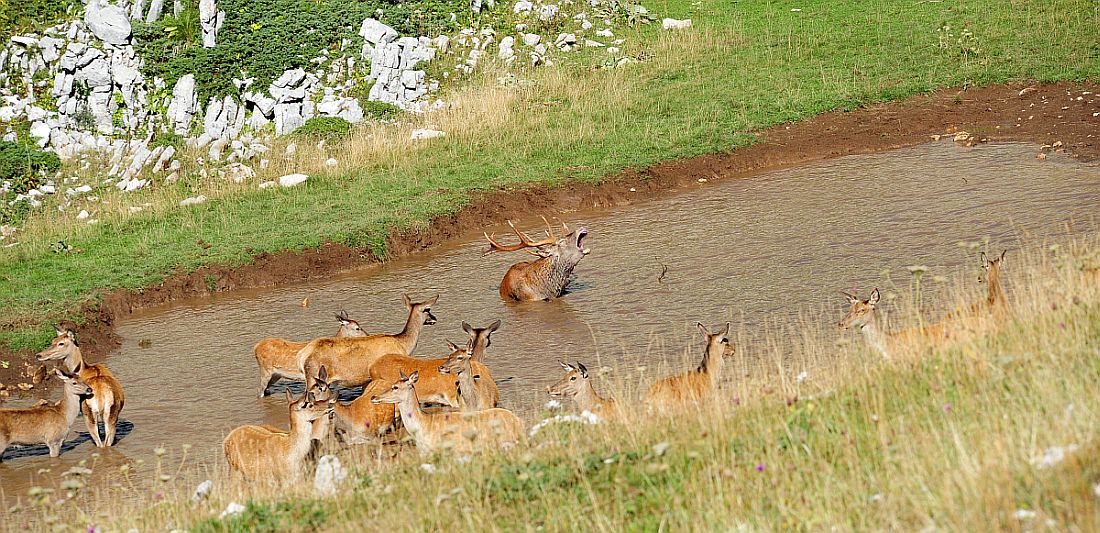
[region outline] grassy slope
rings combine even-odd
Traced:
[[[806,354],[779,376],[733,376],[717,402],[683,416],[661,419],[630,409],[625,425],[552,426],[531,440],[537,447],[475,458],[467,464],[406,454],[393,463],[340,454],[358,468],[338,497],[317,500],[308,484],[277,489],[243,488],[219,477],[209,505],[191,506],[187,486],[158,506],[147,507],[145,491],[107,499],[98,507],[70,503],[50,511],[83,528],[97,515],[118,529],[160,530],[183,525],[192,531],[407,530],[563,530],[650,531],[901,530],[992,531],[1041,529],[1050,519],[1054,530],[1093,531],[1100,522],[1100,390],[1095,386],[1100,366],[1100,277],[1082,281],[1080,263],[1035,256],[1013,263],[1010,319],[1000,321],[983,318],[966,322],[972,333],[957,335],[953,343],[919,341],[896,353],[892,362],[836,341],[836,333],[792,324],[804,337],[770,341],[770,346],[738,346],[739,358],[763,351]],[[1064,461],[1044,468],[1034,462],[1047,448],[1077,444]],[[230,501],[247,502],[250,509],[238,518],[213,519]],[[798,385],[791,377],[804,364],[811,368],[808,380]],[[1077,260],[1100,253],[1094,234],[1090,250],[1078,248]],[[1035,512],[1035,518],[1017,518],[1017,510]],[[427,461],[437,466],[434,474],[422,469]],[[619,368],[616,375],[633,375],[633,369]],[[606,393],[608,379],[596,383]]]
[[[647,58],[631,67],[590,72],[587,67],[605,56],[586,52],[560,67],[528,73],[537,85],[519,91],[508,110],[497,110],[491,128],[470,127],[417,150],[368,160],[346,175],[314,178],[309,186],[288,191],[250,191],[227,195],[191,209],[173,208],[107,219],[92,227],[45,223],[19,247],[0,252],[0,341],[16,347],[39,346],[49,335],[49,323],[72,315],[81,304],[95,299],[95,289],[147,287],[177,267],[192,269],[206,263],[244,264],[252,253],[306,248],[330,241],[380,249],[388,228],[410,225],[461,208],[471,190],[520,182],[595,179],[623,168],[729,149],[752,140],[744,132],[842,107],[902,97],[945,86],[985,84],[1020,79],[1052,80],[1100,77],[1100,21],[1088,2],[852,2],[729,2],[705,0],[694,8],[688,0],[672,0],[648,6],[663,15],[696,20],[695,30],[669,34],[652,25],[637,31],[619,29],[628,39],[626,52]],[[956,39],[962,27],[972,30],[979,53],[966,55]],[[62,238],[85,253],[61,255],[51,253],[48,244]],[[946,22],[956,35],[942,46],[936,30]],[[199,238],[214,245],[200,257]]]

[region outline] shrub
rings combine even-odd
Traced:
[[[178,151],[184,147],[185,139],[183,135],[180,135],[173,132],[165,132],[157,131],[150,143],[150,149],[158,147],[165,147],[172,146]]]
[[[378,120],[386,120],[391,119],[403,111],[400,107],[389,103],[374,101],[361,101],[360,103],[366,118]]]
[[[343,118],[337,117],[313,117],[306,121],[304,125],[294,131],[294,135],[299,136],[308,136],[322,138],[329,142],[336,141],[342,139],[348,135],[352,128],[352,124]]]
[[[33,30],[37,26],[52,24],[69,15],[74,15],[80,11],[84,2],[80,0],[6,0],[0,2],[0,42],[7,41],[7,38],[16,33]]]
[[[60,159],[55,153],[41,150],[16,142],[0,141],[0,181],[11,181],[13,192],[22,193],[36,187],[38,183],[38,176],[40,172],[55,172],[60,166]]]

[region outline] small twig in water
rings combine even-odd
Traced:
[[[662,268],[661,272],[657,278],[658,283],[664,283],[664,279],[668,273],[669,269],[668,265],[661,263],[658,257],[655,257],[655,260],[660,264]]]

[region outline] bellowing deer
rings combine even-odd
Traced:
[[[404,426],[413,437],[421,454],[426,455],[438,450],[446,449],[453,453],[461,453],[479,450],[493,449],[502,445],[519,443],[525,440],[524,425],[514,413],[505,409],[493,408],[480,411],[453,413],[427,413],[422,410],[414,388],[419,376],[415,371],[411,376],[403,376],[386,391],[371,400],[377,404],[396,404]]]
[[[227,461],[232,469],[253,480],[287,478],[293,481],[301,477],[306,457],[312,449],[312,422],[330,414],[335,399],[325,402],[318,401],[311,392],[304,393],[301,398],[294,399],[288,389],[286,394],[291,429],[287,432],[275,432],[264,426],[248,425],[237,427],[222,442]]]
[[[79,376],[57,368],[55,373],[65,386],[62,400],[56,404],[47,403],[28,408],[10,408],[0,409],[0,462],[5,449],[11,444],[46,444],[51,457],[58,457],[62,444],[81,408],[81,403],[87,399],[93,397],[94,391]]]
[[[575,267],[590,250],[583,245],[588,232],[585,226],[570,232],[567,226],[562,222],[563,237],[559,238],[555,236],[549,223],[543,218],[547,228],[547,238],[534,242],[524,233],[518,230],[512,222],[507,222],[519,239],[519,243],[503,246],[486,233],[485,237],[491,246],[489,252],[498,251],[513,251],[523,249],[539,259],[517,263],[511,266],[502,280],[499,291],[500,297],[506,301],[527,301],[548,300],[561,295]]]
[[[424,359],[395,354],[391,354],[381,357],[370,368],[370,378],[389,384],[397,381],[402,373],[409,375],[413,372],[419,372],[417,392],[422,401],[440,403],[456,408],[460,407],[459,392],[454,375],[445,375],[441,366],[459,354],[465,354],[469,350],[474,372],[492,408],[499,399],[499,392],[489,370],[480,361],[487,347],[491,345],[491,334],[500,327],[502,321],[498,320],[484,328],[474,328],[464,321],[461,326],[470,337],[467,347],[463,348],[448,342],[451,352],[450,356],[443,358]]]
[[[280,338],[267,338],[262,340],[254,346],[254,353],[260,372],[260,381],[259,394],[261,398],[265,396],[267,389],[281,378],[299,381],[306,380],[298,360],[298,352],[306,346],[307,342],[298,342],[290,341]],[[362,329],[357,321],[350,319],[345,311],[341,311],[336,317],[341,325],[335,338],[354,337],[364,337],[368,334]]]
[[[703,359],[697,369],[657,381],[649,387],[645,396],[646,403],[654,407],[660,408],[678,406],[690,402],[707,399],[716,388],[721,377],[724,364],[723,359],[728,356],[733,355],[734,351],[728,338],[730,327],[728,322],[724,329],[716,333],[711,333],[701,322],[696,325],[704,335],[706,343]]]
[[[404,302],[408,312],[408,316],[404,329],[398,334],[378,334],[361,337],[331,338],[321,338],[311,341],[299,351],[298,357],[300,366],[306,378],[307,387],[311,385],[322,365],[328,369],[330,384],[338,383],[344,387],[359,386],[370,381],[369,368],[381,356],[392,353],[411,355],[416,346],[423,326],[435,324],[437,319],[431,312],[431,307],[438,301],[438,296],[423,302],[413,303],[408,296],[404,295]]]
[[[56,328],[57,335],[51,342],[49,347],[37,354],[37,361],[42,362],[54,360],[63,360],[64,367],[70,372],[78,374],[85,383],[93,389],[94,395],[81,403],[81,408],[88,431],[98,448],[111,447],[114,443],[118,419],[125,402],[125,396],[121,385],[104,364],[88,364],[84,361],[74,333],[72,331]],[[104,424],[105,436],[101,440],[98,425],[101,420]]]
[[[566,372],[565,376],[555,384],[547,387],[547,393],[554,397],[564,397],[571,398],[576,404],[578,409],[583,412],[587,411],[605,417],[618,416],[617,403],[611,399],[605,399],[596,393],[589,378],[589,374],[584,364],[578,362],[575,366],[563,362],[559,363]]]

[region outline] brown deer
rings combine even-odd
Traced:
[[[318,455],[322,444],[329,434],[333,424],[334,414],[330,413],[330,415],[316,419],[311,424],[312,449],[310,455],[311,460]],[[327,369],[322,366],[318,378],[307,392],[313,395],[315,400],[322,403],[335,402],[338,396],[335,390],[331,388],[327,382]],[[268,424],[258,426],[274,433],[290,434],[288,430]]]
[[[500,327],[501,321],[497,320],[485,328],[474,328],[466,322],[462,323],[463,330],[470,336],[466,349],[449,342],[451,353],[448,357],[428,359],[412,357],[398,354],[391,354],[381,357],[370,368],[370,378],[389,384],[397,381],[402,373],[409,375],[413,372],[419,372],[417,392],[422,401],[439,403],[456,408],[460,407],[459,392],[454,375],[447,376],[442,370],[442,365],[459,354],[464,354],[470,351],[474,373],[479,376],[478,380],[487,395],[487,400],[492,402],[491,408],[499,399],[499,392],[489,370],[480,362],[487,348],[491,343],[491,334]]]
[[[260,386],[259,397],[264,397],[268,388],[276,383],[281,378],[299,381],[306,380],[298,360],[298,352],[306,346],[307,342],[298,342],[290,341],[280,338],[267,338],[262,340],[254,346],[254,353],[260,372]],[[362,329],[357,321],[350,319],[345,311],[341,311],[336,317],[341,325],[335,338],[354,337],[364,337],[368,334]]]
[[[273,431],[268,427],[253,425],[240,426],[231,431],[223,442],[224,453],[231,468],[252,480],[287,478],[293,481],[301,477],[306,458],[313,448],[312,441],[313,422],[330,414],[335,399],[325,402],[318,401],[310,391],[295,400],[288,389],[286,396],[289,412],[290,428],[287,432]]]
[[[986,309],[993,310],[1004,309],[1007,305],[1002,287],[1001,278],[1001,270],[1004,265],[1004,261],[1007,250],[1003,250],[999,256],[993,259],[988,259],[984,252],[981,253],[982,266],[984,273],[984,280],[987,285],[987,294],[985,302]]]
[[[499,400],[499,389],[485,367],[475,360],[474,341],[472,339],[465,349],[454,351],[448,359],[437,368],[441,374],[457,376],[457,385],[461,407],[463,412],[478,411],[496,407]],[[475,368],[476,363],[481,369]]]
[[[65,368],[70,372],[78,374],[85,383],[93,389],[94,395],[81,403],[81,409],[88,431],[97,447],[104,448],[114,445],[118,419],[125,402],[125,396],[121,385],[104,364],[87,364],[84,360],[73,331],[56,328],[57,335],[51,342],[49,347],[37,354],[37,361],[42,362],[61,359]],[[98,426],[101,421],[104,425],[105,436],[101,439]]]
[[[435,324],[437,319],[431,312],[431,307],[438,301],[438,296],[423,302],[413,303],[407,295],[403,295],[405,305],[408,311],[407,319],[404,329],[398,334],[378,334],[361,337],[331,338],[321,338],[311,341],[298,352],[299,364],[306,378],[307,386],[312,385],[320,366],[328,367],[329,382],[346,387],[359,386],[370,381],[369,368],[381,356],[392,353],[411,355],[415,348],[423,326]]]
[[[420,452],[425,455],[444,449],[459,453],[490,449],[505,445],[523,442],[525,438],[523,422],[510,411],[498,407],[479,411],[455,413],[427,413],[422,410],[414,388],[419,376],[415,371],[411,376],[403,376],[386,391],[371,400],[377,404],[396,404],[403,424],[415,441]]]
[[[62,400],[56,404],[47,403],[28,408],[8,408],[0,409],[0,463],[7,447],[12,444],[36,445],[46,443],[51,457],[58,457],[64,440],[81,408],[81,403],[94,396],[93,389],[78,376],[61,369],[55,369],[56,375],[63,381],[64,389]]]
[[[570,365],[564,362],[559,362],[566,373],[564,377],[553,385],[547,387],[547,393],[554,397],[560,397],[571,398],[576,404],[578,409],[583,412],[587,411],[607,418],[619,415],[617,403],[613,400],[604,398],[595,392],[586,367],[581,363]]]
[[[512,222],[507,222],[519,239],[518,243],[510,245],[503,245],[494,240],[488,233],[484,234],[490,245],[490,251],[513,251],[523,249],[528,253],[535,255],[538,259],[516,263],[509,268],[500,284],[499,295],[506,301],[527,301],[548,300],[561,295],[574,269],[581,259],[591,251],[583,245],[588,232],[585,226],[572,232],[562,223],[563,237],[557,238],[549,224],[544,217],[547,228],[547,238],[534,242],[524,233],[518,230]]]
[[[703,359],[696,369],[660,380],[649,387],[645,396],[646,403],[653,407],[660,408],[672,407],[707,399],[716,388],[721,378],[725,357],[733,355],[734,351],[729,340],[730,323],[727,323],[724,329],[716,333],[711,333],[701,322],[696,325],[704,335],[706,343]]]
[[[837,325],[843,331],[857,327],[865,338],[869,346],[885,358],[889,359],[905,347],[921,340],[943,339],[949,337],[952,331],[951,321],[946,321],[921,327],[915,327],[895,333],[888,333],[883,330],[877,314],[877,305],[880,300],[880,291],[876,288],[871,293],[868,299],[861,299],[854,295],[841,292],[851,306],[844,318]]]

